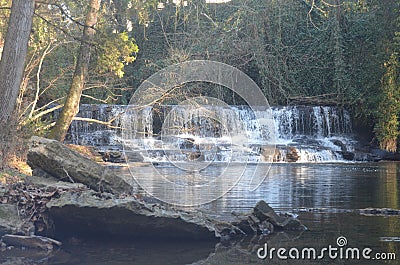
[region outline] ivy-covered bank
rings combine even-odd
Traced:
[[[398,50],[399,46],[399,4],[392,1],[314,1],[292,0],[286,1],[234,0],[224,4],[205,4],[200,1],[188,1],[187,6],[177,6],[167,3],[164,8],[150,13],[148,27],[142,27],[134,33],[137,42],[141,49],[135,63],[126,67],[128,82],[132,87],[136,87],[151,74],[161,68],[171,64],[191,59],[207,59],[221,61],[239,68],[248,74],[262,88],[271,105],[302,104],[336,104],[352,110],[356,126],[368,131],[370,140],[389,151],[396,151],[399,130],[397,120],[400,104],[398,100],[399,86]],[[205,89],[204,94],[210,94],[230,103],[237,103],[231,93],[221,88]],[[127,103],[133,91],[126,91],[125,96],[120,98],[121,103]]]

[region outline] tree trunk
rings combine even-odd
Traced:
[[[90,0],[90,4],[88,12],[86,16],[85,26],[83,32],[79,54],[73,78],[65,104],[61,113],[57,120],[55,125],[51,132],[49,137],[60,141],[64,140],[71,122],[79,110],[79,104],[85,82],[85,78],[88,71],[90,60],[91,46],[90,42],[95,32],[94,27],[97,22],[97,18],[100,5],[100,0]]]
[[[12,3],[11,12],[4,47],[0,64],[0,121],[7,121],[14,110],[20,87],[22,80],[26,57],[27,53],[29,36],[31,31],[33,14],[34,14],[34,0],[13,0]]]

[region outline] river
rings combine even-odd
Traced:
[[[138,264],[142,265],[167,264],[306,264],[399,264],[400,254],[400,219],[398,215],[362,215],[359,210],[370,207],[399,209],[400,164],[395,162],[381,162],[377,163],[309,163],[305,164],[291,163],[272,164],[268,176],[256,191],[249,191],[248,187],[241,185],[235,187],[222,197],[206,205],[201,206],[201,210],[220,216],[230,216],[249,211],[260,200],[266,200],[276,211],[295,213],[308,229],[302,232],[274,233],[261,240],[257,237],[245,239],[239,242],[220,243],[216,242],[182,242],[133,239],[129,241],[110,241],[106,239],[92,239],[72,238],[65,240],[61,250],[50,255],[40,255],[36,258],[37,264]],[[362,256],[358,259],[343,255],[334,258],[325,253],[324,259],[283,260],[275,253],[263,260],[258,257],[257,252],[267,244],[267,248],[284,248],[288,251],[293,248],[300,250],[313,247],[319,253],[323,248],[336,247],[339,252],[338,237],[348,243],[342,247],[343,254],[349,248],[357,248],[360,252],[367,248],[372,249],[368,256],[372,260],[367,260]],[[374,261],[376,253],[388,257],[394,252],[398,260]],[[13,256],[24,256],[27,252],[13,253]],[[8,258],[8,264],[13,264],[12,259]]]

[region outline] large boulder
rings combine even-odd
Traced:
[[[150,238],[181,238],[200,239],[243,236],[245,234],[239,228],[230,223],[213,219],[198,211],[187,211],[170,208],[157,203],[146,203],[131,196],[123,198],[119,198],[112,194],[102,194],[89,190],[83,190],[78,192],[65,192],[61,194],[59,198],[53,198],[47,205],[49,215],[54,221],[56,228],[56,233],[74,234],[99,235],[99,234],[111,236],[133,238],[141,237]]]
[[[118,176],[105,167],[95,162],[62,144],[58,141],[34,136],[31,139],[31,143],[27,158],[27,162],[32,169],[38,171],[43,172],[62,181],[83,183],[94,190],[109,192],[116,194],[120,194],[124,193],[128,194],[132,193],[132,179],[126,179],[122,176]]]
[[[64,236],[70,236],[75,234],[84,235],[102,235],[129,238],[147,238],[186,239],[196,240],[218,238],[225,240],[240,238],[247,235],[261,234],[266,235],[278,230],[290,230],[301,231],[307,229],[295,217],[279,215],[263,201],[258,202],[252,213],[241,215],[240,220],[229,222],[206,214],[200,211],[187,211],[166,206],[156,203],[146,203],[133,197],[119,198],[111,194],[100,194],[91,190],[83,190],[79,192],[63,192],[59,198],[53,198],[47,205],[49,214],[56,225],[56,233],[60,233]]]

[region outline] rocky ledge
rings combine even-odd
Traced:
[[[248,235],[261,234],[266,235],[275,231],[288,230],[305,230],[305,228],[298,220],[291,216],[283,216],[279,215],[263,201],[258,202],[252,213],[244,214],[236,221],[227,222],[217,218],[213,218],[200,211],[187,211],[166,206],[156,203],[148,203],[138,200],[134,197],[118,198],[112,194],[102,195],[90,190],[80,192],[64,193],[58,198],[51,200],[47,205],[49,214],[54,221],[56,229],[60,226],[68,235],[79,234],[97,235],[101,232],[103,235],[128,238],[146,238],[150,237],[170,239],[203,239],[220,238],[224,240],[239,238]]]

